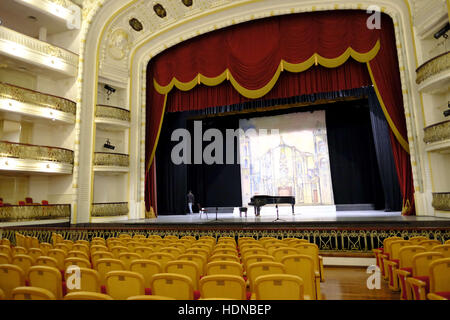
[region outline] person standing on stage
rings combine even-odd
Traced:
[[[192,195],[192,191],[189,191],[187,195],[189,211],[190,211],[190,214],[193,214],[193,212],[192,208],[195,198],[193,194]]]

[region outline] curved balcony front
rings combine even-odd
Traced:
[[[120,173],[120,172],[124,173],[129,171],[129,155],[125,154],[118,153],[98,152],[94,152],[94,172],[116,172]]]
[[[0,222],[4,223],[30,221],[35,221],[46,220],[44,221],[63,219],[69,219],[71,214],[71,208],[70,204],[51,204],[47,205],[6,205],[0,206]]]
[[[60,174],[72,174],[74,157],[73,151],[66,149],[54,147],[42,146],[10,142],[6,141],[0,141],[0,171],[37,173]]]
[[[75,122],[76,107],[76,103],[70,100],[20,87],[5,83],[0,82],[0,111],[5,111],[3,118],[7,118],[12,113],[18,114],[27,118],[42,118],[50,120],[60,121],[71,124]]]
[[[103,105],[97,105],[95,117],[95,121],[98,128],[111,131],[128,129],[130,126],[130,112],[127,110],[119,107]]]
[[[25,35],[0,25],[0,55],[4,56],[8,64],[15,64],[19,66],[24,64],[31,66],[31,70],[37,68],[46,73],[50,73],[56,77],[76,77],[78,69],[78,55],[69,51],[50,44]]]
[[[443,211],[448,211],[450,214],[450,192],[438,192],[432,194],[433,198],[432,203],[433,208],[436,210]]]
[[[431,152],[450,153],[450,120],[446,120],[429,126],[424,129],[424,141],[427,145],[426,149]]]
[[[426,62],[416,70],[417,75],[416,82],[419,85],[418,88],[420,92],[428,93],[432,94],[437,93],[446,93],[450,88],[450,51],[449,51],[431,59]]]

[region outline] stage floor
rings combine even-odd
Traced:
[[[279,215],[280,220],[276,220],[276,214],[262,214],[257,218],[252,212],[247,214],[247,217],[238,215],[231,213],[218,213],[216,218],[216,213],[208,213],[208,215],[195,213],[191,215],[161,215],[156,218],[150,219],[128,220],[124,221],[104,222],[107,224],[118,225],[134,225],[138,226],[147,225],[187,225],[191,226],[196,225],[239,225],[246,226],[259,225],[302,226],[304,227],[309,226],[313,227],[320,226],[360,226],[364,225],[377,226],[411,226],[450,227],[450,219],[427,216],[402,216],[400,212],[368,211],[338,211],[332,215],[328,214],[314,214],[314,216],[303,214],[298,214],[294,215],[285,213]]]

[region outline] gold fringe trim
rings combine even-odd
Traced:
[[[375,89],[375,91],[381,106],[386,119],[390,127],[398,141],[405,151],[409,154],[410,152],[409,148],[409,144],[403,137],[398,130],[391,118],[388,112],[383,100],[379,91],[374,77],[370,66],[370,62],[367,62],[367,65],[370,76]]]
[[[285,70],[294,73],[302,72],[308,69],[314,65],[321,65],[328,68],[335,68],[340,66],[346,62],[351,57],[361,63],[366,63],[372,60],[378,53],[380,49],[380,41],[378,40],[372,49],[365,53],[359,53],[350,47],[346,49],[344,53],[335,58],[326,58],[314,53],[310,58],[303,62],[294,64],[281,60],[279,65],[272,78],[268,83],[261,88],[257,89],[248,89],[236,81],[231,73],[228,69],[224,70],[221,74],[216,77],[207,77],[199,73],[190,81],[186,82],[182,82],[174,77],[167,86],[160,85],[155,78],[153,81],[155,89],[159,94],[166,94],[170,92],[174,86],[178,89],[184,91],[189,91],[199,84],[203,84],[209,86],[214,86],[218,85],[224,81],[229,79],[234,88],[243,96],[247,98],[254,99],[260,98],[269,92],[277,82],[281,72]]]

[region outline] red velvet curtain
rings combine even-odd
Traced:
[[[156,188],[154,184],[154,168],[152,164],[164,113],[200,109],[243,102],[253,99],[273,99],[314,93],[336,91],[361,87],[371,83],[370,76],[375,85],[392,131],[394,155],[405,202],[413,203],[412,179],[408,152],[399,140],[407,137],[392,21],[387,15],[382,15],[382,28],[371,30],[365,26],[369,16],[363,11],[340,11],[289,15],[254,21],[210,33],[182,43],[166,51],[152,60],[147,69],[148,92],[147,96],[146,177],[146,209],[156,208]],[[355,59],[366,64],[348,60],[350,55]]]

